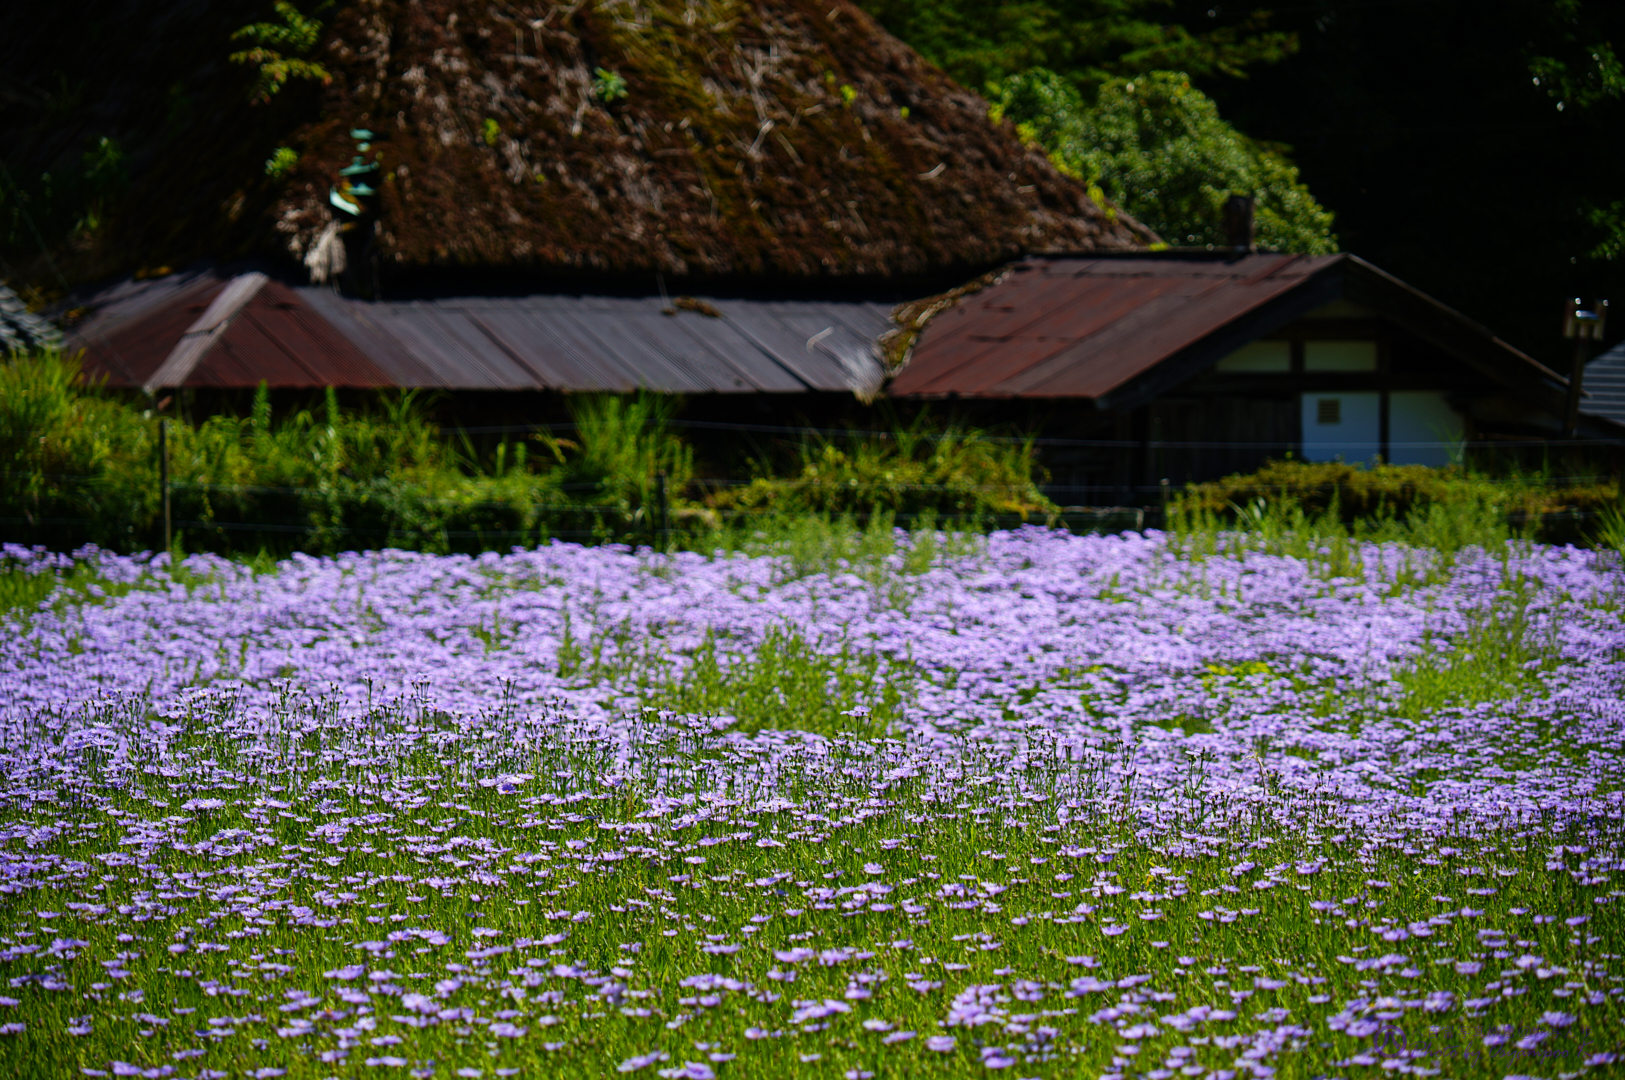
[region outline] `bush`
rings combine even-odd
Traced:
[[[936,433],[924,412],[913,423],[883,437],[870,436],[815,440],[794,446],[791,467],[784,476],[769,462],[758,462],[757,474],[747,486],[718,491],[707,500],[713,509],[732,517],[767,511],[796,514],[839,515],[883,511],[912,518],[927,512],[937,518],[969,520],[999,516],[1046,516],[1059,510],[1038,488],[1043,476],[1035,461],[1031,443],[996,442],[980,431],[952,428]]]
[[[82,527],[83,539],[114,547],[157,510],[157,477],[153,449],[154,429],[138,412],[82,383],[78,361],[52,353],[37,358],[11,357],[0,361],[0,518],[9,534],[26,533],[46,540]]]
[[[1476,535],[1497,529],[1519,532],[1547,542],[1577,542],[1593,537],[1619,507],[1619,483],[1600,479],[1560,485],[1540,476],[1509,476],[1497,478],[1456,467],[1437,469],[1415,465],[1381,465],[1369,468],[1353,464],[1276,461],[1253,473],[1187,487],[1170,506],[1170,519],[1191,524],[1202,518],[1245,525],[1293,514],[1324,527],[1333,524],[1350,535],[1413,537],[1426,532],[1448,547],[1453,534]]]
[[[539,434],[503,442],[487,455],[433,424],[426,399],[414,392],[381,395],[369,409],[342,411],[332,389],[317,406],[273,419],[268,390],[262,386],[247,417],[211,416],[195,424],[169,421],[171,516],[187,548],[321,552],[388,547],[438,551],[501,548],[557,536],[588,540],[650,540],[655,536],[658,475],[666,474],[668,525],[689,533],[716,530],[724,513],[738,520],[763,514],[821,516],[935,513],[947,518],[1048,514],[1055,509],[1036,486],[1031,446],[995,442],[974,431],[929,432],[924,418],[888,439],[823,440],[786,446],[777,473],[764,462],[750,483],[696,500],[694,453],[671,428],[680,400],[652,395],[582,395],[571,398],[572,437]],[[162,536],[156,421],[152,414],[83,383],[75,361],[52,355],[8,360],[0,368],[0,514],[6,539],[67,549],[89,541],[118,551],[158,546]]]

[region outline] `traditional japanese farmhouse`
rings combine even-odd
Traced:
[[[625,21],[606,7],[496,6],[451,0],[386,0],[336,8],[315,52],[328,80],[287,86],[273,105],[249,106],[254,73],[221,62],[243,17],[239,5],[202,0],[184,27],[163,21],[157,0],[131,0],[126,51],[193,72],[172,91],[188,139],[159,144],[139,86],[78,70],[102,95],[97,121],[115,136],[169,147],[135,164],[103,227],[32,267],[110,283],[74,292],[61,307],[68,349],[83,350],[87,374],[164,401],[217,392],[420,387],[500,401],[510,417],[559,392],[648,390],[681,395],[711,415],[790,423],[813,404],[826,421],[872,427],[877,399],[903,411],[922,406],[1034,434],[1063,503],[1105,503],[1141,498],[1146,488],[1251,469],[1270,456],[1444,464],[1467,442],[1549,438],[1562,427],[1566,379],[1472,321],[1356,257],[1169,250],[1147,228],[1095,200],[987,108],[845,1],[769,0],[719,24]],[[19,97],[0,104],[0,137],[37,173],[71,151],[48,116]],[[86,63],[47,18],[4,45],[19,86]],[[1599,360],[1579,434],[1618,437],[1606,362]],[[8,308],[8,335],[32,334]],[[187,68],[185,49],[216,59]]]
[[[1459,458],[1463,444],[1554,438],[1562,427],[1567,380],[1464,316],[1353,255],[1309,256],[1255,253],[1167,251],[1034,256],[1015,262],[951,304],[927,301],[898,312],[911,347],[886,388],[893,398],[953,400],[977,416],[1017,416],[1052,440],[1044,458],[1058,484],[1081,491],[1130,491],[1167,478],[1176,484],[1252,469],[1271,457],[1442,465]],[[1612,439],[1623,435],[1603,393],[1584,399],[1579,434]],[[1602,392],[1610,362],[1601,362],[1596,389]]]

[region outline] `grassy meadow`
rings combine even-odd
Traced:
[[[17,1076],[1030,1077],[1605,1076],[1625,1050],[1621,840],[1625,574],[1618,555],[1504,539],[1437,548],[1272,527],[1081,537],[1039,528],[993,534],[855,528],[808,518],[773,535],[736,533],[709,552],[555,544],[505,555],[350,554],[257,561],[6,550],[0,740],[6,760],[0,888],[0,1063]]]

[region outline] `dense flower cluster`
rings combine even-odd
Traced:
[[[1620,844],[1625,806],[1625,573],[1592,552],[1525,546],[1447,557],[1390,544],[1336,564],[1233,549],[1192,559],[1157,534],[1083,538],[1029,528],[958,554],[912,550],[808,573],[787,556],[702,557],[563,545],[477,558],[384,553],[292,559],[268,574],[219,559],[120,558],[89,551],[98,582],[7,617],[0,639],[0,750],[6,760],[0,856],[0,1062],[49,1061],[63,1074],[168,1076],[491,1075],[826,1075],[1209,1076],[1575,1073],[1616,1060],[1625,983]],[[11,572],[62,570],[60,558],[8,547]]]

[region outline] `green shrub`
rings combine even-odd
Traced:
[[[969,519],[1011,515],[1044,517],[1059,510],[1038,487],[1044,476],[1035,459],[1031,442],[1015,443],[993,441],[981,431],[951,427],[936,433],[924,413],[912,423],[884,437],[820,438],[794,446],[791,468],[782,476],[771,461],[758,462],[757,474],[747,486],[719,491],[709,498],[710,505],[725,515],[742,515],[769,510],[797,514],[836,515],[885,511],[911,517],[928,512],[946,519]]]
[[[1253,530],[1310,528],[1324,533],[1384,539],[1404,539],[1450,551],[1516,533],[1549,542],[1579,542],[1594,536],[1620,504],[1618,481],[1597,479],[1561,484],[1540,476],[1491,476],[1455,467],[1439,469],[1416,465],[1379,465],[1371,468],[1338,462],[1276,461],[1252,473],[1187,487],[1170,505],[1170,523],[1179,531],[1236,524]]]
[[[1251,140],[1222,120],[1213,101],[1192,86],[1187,74],[1161,70],[1104,82],[1094,103],[1086,105],[1074,84],[1040,67],[1003,81],[993,113],[1012,119],[1024,140],[1042,146],[1060,170],[1088,183],[1096,201],[1111,200],[1174,245],[1226,245],[1221,210],[1229,194],[1255,195],[1256,237],[1260,249],[1312,253],[1337,251],[1332,214],[1317,203],[1281,149]]]
[[[36,358],[15,356],[0,361],[0,519],[14,536],[20,530],[47,539],[79,529],[85,538],[112,547],[156,510],[157,475],[152,453],[154,429],[138,412],[82,383],[79,362],[53,352]]]
[[[543,433],[502,443],[481,456],[466,437],[443,431],[431,419],[428,399],[413,391],[381,395],[363,410],[342,410],[332,389],[317,406],[273,417],[269,392],[262,386],[247,416],[211,416],[194,424],[171,418],[168,430],[172,521],[182,546],[225,551],[399,547],[437,551],[504,547],[556,537],[645,541],[656,539],[659,474],[666,474],[667,526],[692,538],[717,531],[724,515],[755,523],[764,514],[825,522],[843,515],[874,519],[935,513],[949,520],[1050,513],[1055,509],[1037,488],[1031,446],[998,443],[972,431],[930,432],[924,418],[890,438],[797,443],[783,449],[779,474],[764,464],[750,483],[697,502],[693,451],[672,429],[681,400],[657,395],[579,395],[569,401],[574,430],[568,438]],[[119,551],[157,546],[163,537],[155,416],[83,382],[76,361],[52,355],[8,360],[0,369],[0,514],[6,539],[65,549],[90,541]]]

